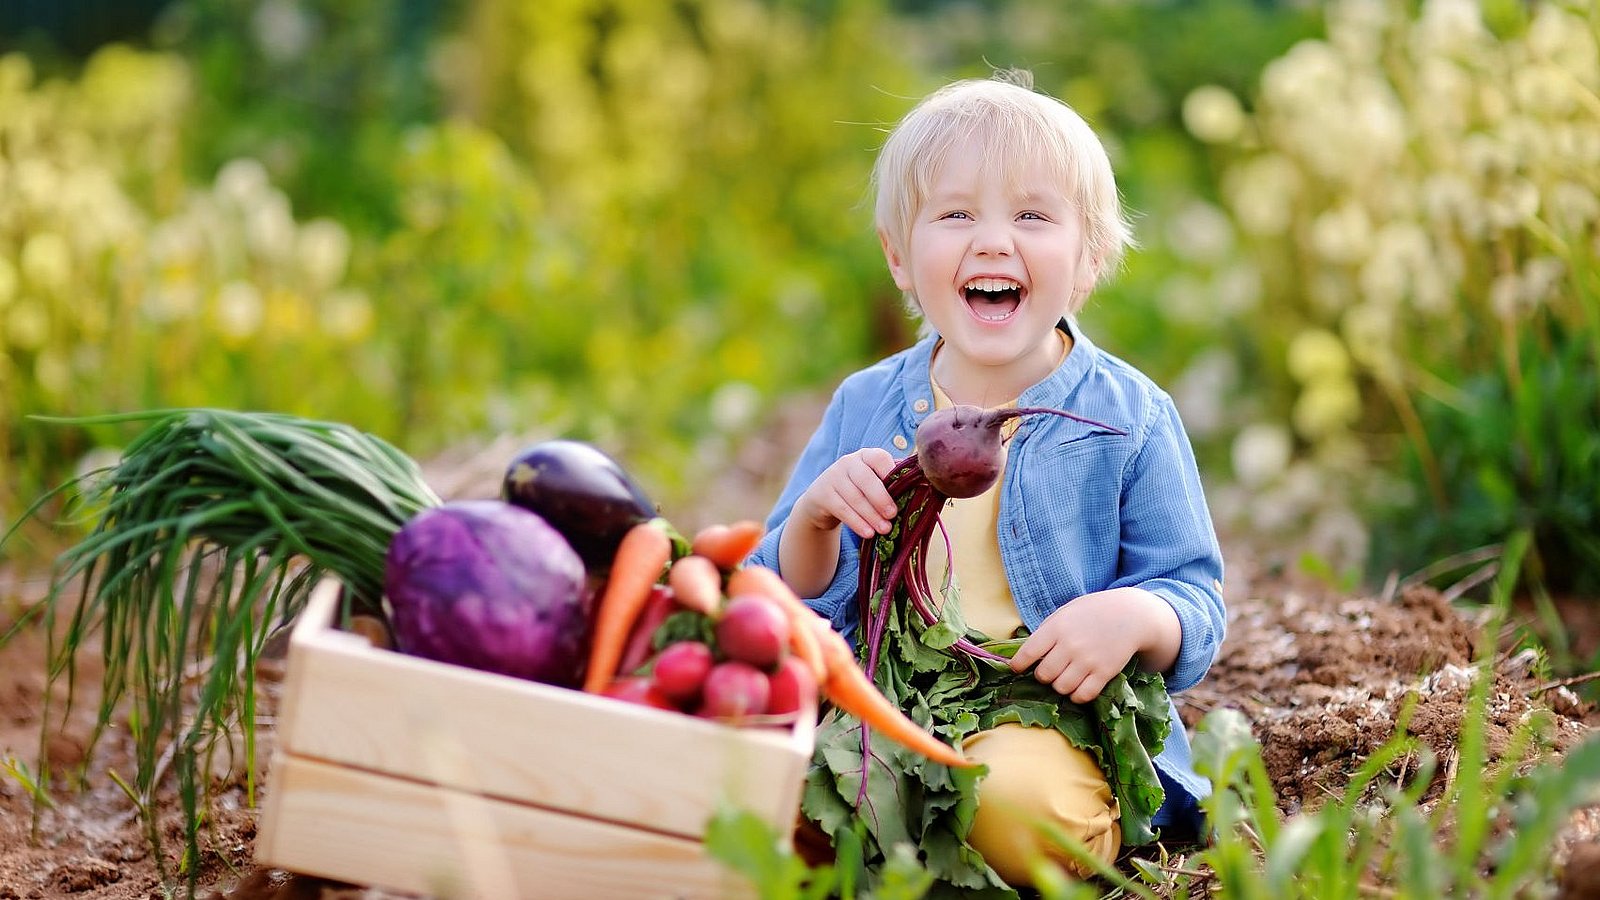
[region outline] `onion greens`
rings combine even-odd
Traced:
[[[43,607],[49,646],[49,681],[66,677],[68,710],[76,689],[76,657],[98,637],[103,668],[97,723],[86,760],[125,699],[136,764],[130,795],[141,809],[163,879],[168,875],[151,803],[169,765],[177,780],[186,817],[184,871],[192,894],[198,874],[199,832],[209,794],[208,763],[219,748],[231,753],[233,734],[241,738],[249,803],[255,804],[255,670],[270,635],[293,620],[320,579],[333,576],[345,586],[346,612],[380,614],[385,555],[391,537],[410,517],[441,502],[413,461],[385,441],[342,424],[311,421],[284,414],[189,408],[46,421],[85,426],[143,425],[115,465],[76,477],[50,494],[70,496],[72,516],[90,527],[86,537],[59,557]]]

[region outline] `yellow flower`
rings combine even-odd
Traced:
[[[1295,429],[1309,440],[1318,441],[1345,429],[1360,413],[1360,397],[1354,385],[1348,378],[1323,378],[1308,384],[1294,403],[1292,418]]]
[[[0,308],[7,306],[16,296],[18,281],[16,269],[9,258],[0,254]]]
[[[332,292],[324,301],[321,317],[322,328],[330,336],[340,340],[353,343],[367,337],[373,329],[374,317],[371,303],[362,291],[351,289]]]
[[[1341,379],[1348,375],[1350,368],[1350,360],[1342,341],[1331,332],[1316,327],[1299,332],[1291,341],[1287,351],[1287,367],[1291,375],[1298,381],[1305,384],[1327,379]]]
[[[66,240],[58,233],[51,231],[39,231],[32,235],[24,244],[21,255],[22,270],[31,285],[59,291],[66,287],[72,276],[72,256]]]
[[[19,350],[28,351],[38,350],[46,344],[49,338],[50,322],[48,312],[43,304],[28,298],[24,298],[15,303],[10,309],[6,322],[6,331],[11,346]]]

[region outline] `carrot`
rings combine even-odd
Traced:
[[[724,571],[731,571],[741,564],[758,545],[766,532],[762,523],[752,520],[741,520],[730,524],[715,524],[704,527],[696,533],[691,542],[691,553],[708,558]]]
[[[595,610],[594,625],[583,690],[593,693],[601,693],[615,674],[634,624],[639,617],[671,557],[672,543],[665,530],[647,521],[633,526],[626,532],[615,553],[609,575]]]
[[[722,574],[716,564],[706,557],[692,554],[673,561],[668,574],[668,582],[680,606],[714,618],[719,615],[722,602]]]
[[[746,593],[762,595],[777,602],[784,611],[790,622],[790,651],[808,665],[819,684],[825,679],[826,670],[813,623],[819,621],[827,623],[804,603],[793,590],[774,570],[761,566],[746,566],[729,573],[727,592],[730,597]]]
[[[844,638],[818,616],[815,632],[828,670],[821,689],[833,705],[855,717],[867,727],[898,743],[935,761],[951,767],[967,767],[975,765],[955,750],[915,723],[882,694],[855,661],[855,655]]]

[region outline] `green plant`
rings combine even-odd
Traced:
[[[1236,383],[1253,383],[1256,425],[1283,433],[1274,443],[1239,437],[1235,468],[1264,473],[1231,496],[1264,529],[1280,530],[1285,509],[1311,524],[1306,540],[1335,544],[1339,553],[1313,547],[1340,572],[1352,561],[1409,572],[1463,547],[1497,543],[1518,527],[1531,529],[1535,551],[1522,575],[1560,589],[1590,589],[1597,549],[1593,537],[1600,480],[1596,378],[1600,357],[1594,242],[1600,228],[1599,182],[1583,148],[1600,139],[1600,20],[1591,5],[1548,0],[1530,4],[1464,5],[1338,2],[1326,5],[1327,38],[1302,42],[1266,66],[1246,104],[1218,89],[1196,92],[1196,108],[1232,106],[1238,128],[1208,131],[1213,114],[1188,116],[1190,128],[1217,147],[1222,198],[1261,303],[1271,302],[1271,316],[1253,306],[1233,312],[1221,333],[1235,345]],[[1214,286],[1203,292],[1208,307],[1229,311],[1229,296]],[[1382,519],[1372,541],[1362,523],[1374,509]]]
[[[1496,648],[1487,640],[1464,709],[1459,742],[1441,787],[1433,754],[1405,729],[1410,713],[1403,713],[1394,737],[1367,758],[1342,791],[1319,808],[1282,820],[1258,746],[1244,717],[1234,710],[1215,710],[1200,722],[1195,741],[1196,769],[1213,781],[1215,791],[1204,803],[1215,841],[1198,855],[1231,897],[1359,898],[1381,893],[1407,897],[1506,898],[1520,896],[1551,878],[1549,848],[1556,832],[1600,777],[1600,740],[1591,738],[1556,761],[1539,756],[1549,720],[1532,716],[1518,727],[1508,745],[1491,754],[1486,737]],[[1525,533],[1507,543],[1492,589],[1500,614],[1486,626],[1488,635],[1497,633],[1529,541]],[[1410,775],[1395,779],[1396,767]]]
[[[134,755],[133,780],[114,779],[135,802],[165,880],[156,798],[169,766],[176,776],[185,824],[184,873],[193,892],[199,856],[198,835],[212,791],[204,762],[235,732],[241,739],[248,803],[255,800],[256,666],[270,633],[291,621],[324,574],[345,584],[348,610],[378,611],[389,539],[411,516],[439,502],[410,459],[380,440],[347,426],[280,415],[185,408],[68,422],[91,426],[144,424],[117,464],[65,483],[55,493],[72,494],[77,512],[94,524],[89,534],[62,554],[42,605],[50,683],[66,678],[69,709],[77,686],[77,655],[98,640],[103,668],[92,749],[125,706]],[[52,712],[47,689],[40,734],[41,788]]]

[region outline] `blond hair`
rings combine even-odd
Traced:
[[[894,252],[905,259],[910,227],[951,149],[976,139],[984,168],[1020,179],[1031,163],[1043,166],[1083,216],[1086,245],[1098,266],[1097,279],[1104,279],[1116,270],[1126,249],[1134,244],[1131,226],[1123,210],[1110,161],[1103,144],[1083,118],[1064,102],[1033,90],[1028,73],[1012,70],[997,72],[993,78],[956,81],[925,97],[897,124],[879,152],[871,177],[876,192],[875,223]],[[1087,298],[1079,297],[1072,314]]]

